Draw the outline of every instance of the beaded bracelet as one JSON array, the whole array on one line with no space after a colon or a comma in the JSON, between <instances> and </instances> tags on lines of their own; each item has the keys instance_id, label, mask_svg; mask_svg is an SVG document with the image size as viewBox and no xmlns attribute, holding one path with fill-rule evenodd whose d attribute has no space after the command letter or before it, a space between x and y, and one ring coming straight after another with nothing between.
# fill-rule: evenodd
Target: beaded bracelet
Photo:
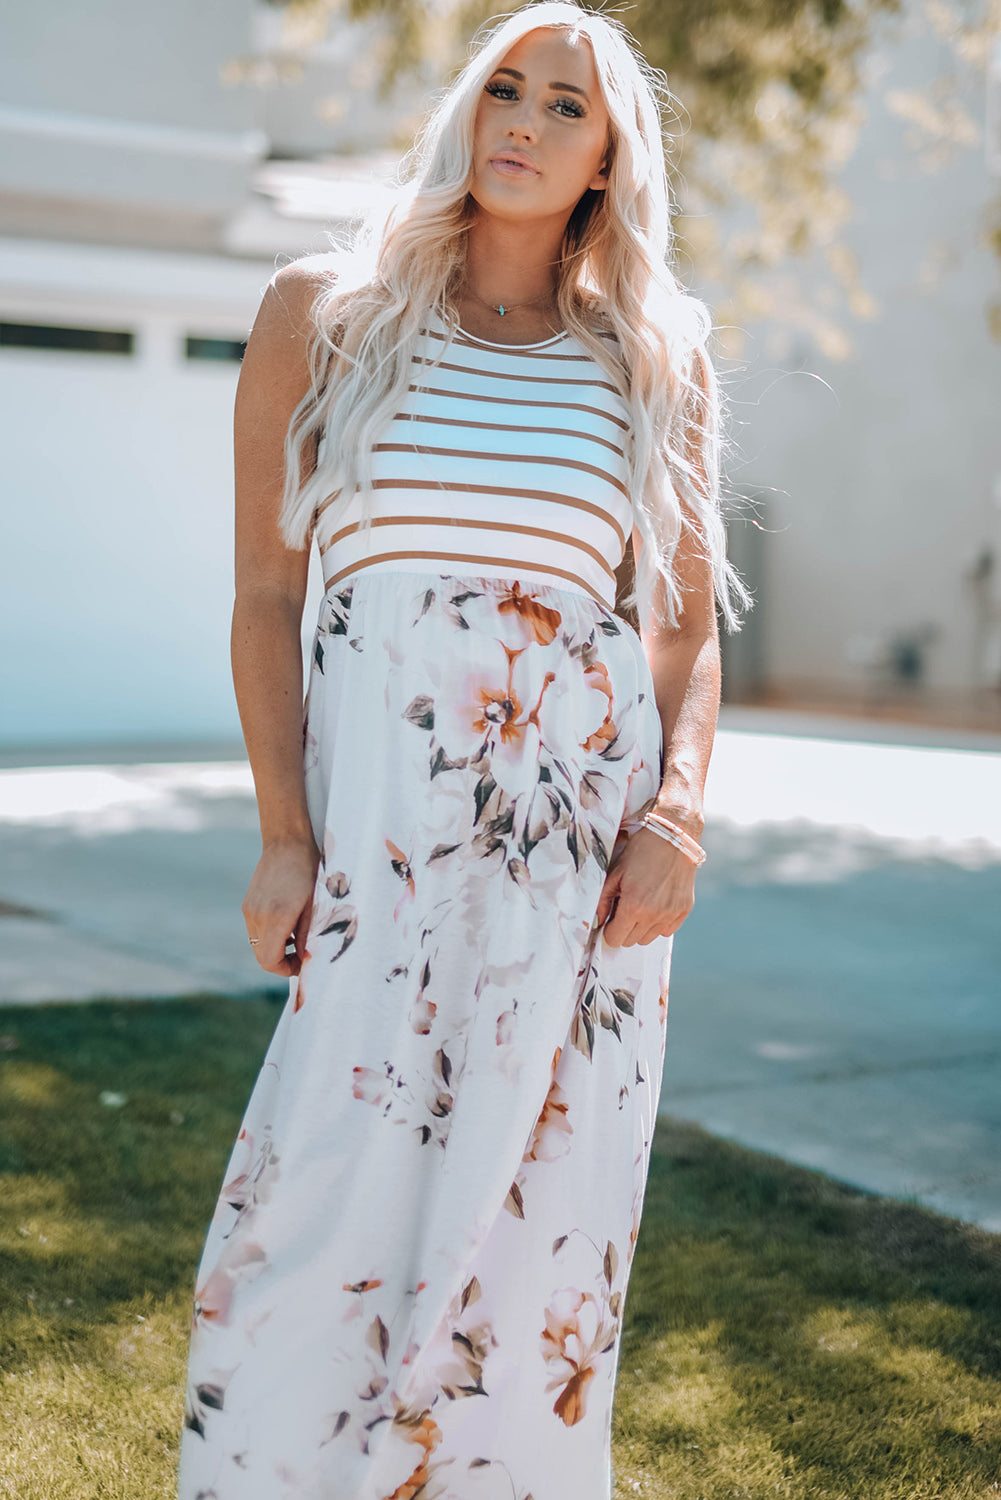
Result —
<instances>
[{"instance_id":1,"label":"beaded bracelet","mask_svg":"<svg viewBox=\"0 0 1001 1500\"><path fill-rule=\"evenodd\" d=\"M699 843L676 824L656 813L648 811L642 819L643 825L670 843L689 858L697 866L701 866L707 857L706 852Z\"/></svg>"}]
</instances>

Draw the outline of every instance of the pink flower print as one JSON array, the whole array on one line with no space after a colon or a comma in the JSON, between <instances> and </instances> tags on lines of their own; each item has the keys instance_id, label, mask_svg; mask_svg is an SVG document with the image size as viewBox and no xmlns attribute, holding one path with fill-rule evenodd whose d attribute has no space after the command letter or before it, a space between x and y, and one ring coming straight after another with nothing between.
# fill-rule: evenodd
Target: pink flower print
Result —
<instances>
[{"instance_id":1,"label":"pink flower print","mask_svg":"<svg viewBox=\"0 0 1001 1500\"><path fill-rule=\"evenodd\" d=\"M233 1290L233 1277L226 1269L217 1266L207 1277L195 1295L195 1322L227 1324Z\"/></svg>"},{"instance_id":2,"label":"pink flower print","mask_svg":"<svg viewBox=\"0 0 1001 1500\"><path fill-rule=\"evenodd\" d=\"M496 1035L496 1046L509 1046L514 1039L516 1012L513 1008L501 1013L497 1020Z\"/></svg>"},{"instance_id":3,"label":"pink flower print","mask_svg":"<svg viewBox=\"0 0 1001 1500\"><path fill-rule=\"evenodd\" d=\"M482 1291L478 1279L474 1275L453 1298L426 1352L426 1375L436 1393L443 1393L449 1401L469 1396L485 1394L483 1384L483 1370L491 1350L498 1346L491 1324L481 1305Z\"/></svg>"},{"instance_id":4,"label":"pink flower print","mask_svg":"<svg viewBox=\"0 0 1001 1500\"><path fill-rule=\"evenodd\" d=\"M358 915L356 906L342 899L350 893L350 880L344 871L336 871L326 874L326 861L321 859L314 895L305 952L305 957L310 960L319 954L318 939L336 934L341 938L340 945L330 956L331 963L341 957L354 940L358 929ZM293 1014L301 1008L305 1000L305 989L300 972ZM324 848L328 847L329 835L325 835Z\"/></svg>"},{"instance_id":5,"label":"pink flower print","mask_svg":"<svg viewBox=\"0 0 1001 1500\"><path fill-rule=\"evenodd\" d=\"M545 657L535 645L513 650L498 641L496 648L486 648L476 669L467 676L463 689L436 704L435 730L451 761L476 754L485 744L494 781L511 797L533 789L538 779L538 750L543 738L540 727L540 710L555 673L544 666Z\"/></svg>"},{"instance_id":6,"label":"pink flower print","mask_svg":"<svg viewBox=\"0 0 1001 1500\"><path fill-rule=\"evenodd\" d=\"M355 1099L375 1105L383 1110L384 1115L391 1114L394 1104L403 1105L412 1101L410 1094L402 1078L396 1074L393 1064L386 1062L381 1071L361 1066L354 1066L352 1092Z\"/></svg>"},{"instance_id":7,"label":"pink flower print","mask_svg":"<svg viewBox=\"0 0 1001 1500\"><path fill-rule=\"evenodd\" d=\"M238 1279L249 1280L257 1276L267 1263L267 1256L261 1244L245 1240L234 1243L230 1242L201 1286L195 1292L193 1326L228 1323L235 1283Z\"/></svg>"},{"instance_id":8,"label":"pink flower print","mask_svg":"<svg viewBox=\"0 0 1001 1500\"><path fill-rule=\"evenodd\" d=\"M415 1033L419 1035L429 1035L437 1010L436 1004L426 999L422 992L413 1003L410 1013L410 1022Z\"/></svg>"},{"instance_id":9,"label":"pink flower print","mask_svg":"<svg viewBox=\"0 0 1001 1500\"><path fill-rule=\"evenodd\" d=\"M271 1137L266 1134L259 1148L255 1152L253 1135L243 1128L237 1140L244 1143L244 1152L249 1159L247 1167L223 1185L221 1199L237 1212L237 1221L246 1213L269 1200L274 1182L279 1176L279 1157L274 1151Z\"/></svg>"},{"instance_id":10,"label":"pink flower print","mask_svg":"<svg viewBox=\"0 0 1001 1500\"><path fill-rule=\"evenodd\" d=\"M551 1369L551 1377L546 1386L547 1390L561 1389L552 1410L568 1426L576 1425L586 1414L586 1388L596 1373L599 1357L613 1348L616 1334L616 1322L605 1317L605 1312L594 1295L567 1287L556 1292L545 1312L545 1327L541 1335L541 1348L544 1359Z\"/></svg>"}]
</instances>

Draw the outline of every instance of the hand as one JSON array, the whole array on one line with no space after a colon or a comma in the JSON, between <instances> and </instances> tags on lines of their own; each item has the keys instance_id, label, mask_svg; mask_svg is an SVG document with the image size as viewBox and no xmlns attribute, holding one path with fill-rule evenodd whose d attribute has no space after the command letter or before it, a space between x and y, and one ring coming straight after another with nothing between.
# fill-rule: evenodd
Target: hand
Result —
<instances>
[{"instance_id":1,"label":"hand","mask_svg":"<svg viewBox=\"0 0 1001 1500\"><path fill-rule=\"evenodd\" d=\"M314 887L320 855L314 840L310 838L267 845L257 865L241 907L247 926L248 936L259 940L252 949L261 967L268 972L287 977L298 975L301 969L312 912ZM294 952L284 951L291 940L295 943Z\"/></svg>"},{"instance_id":2,"label":"hand","mask_svg":"<svg viewBox=\"0 0 1001 1500\"><path fill-rule=\"evenodd\" d=\"M694 906L694 885L697 867L686 855L648 829L640 827L628 840L621 854L608 871L598 904L597 917L606 944L615 947L647 944L659 936L671 935L680 927Z\"/></svg>"}]
</instances>

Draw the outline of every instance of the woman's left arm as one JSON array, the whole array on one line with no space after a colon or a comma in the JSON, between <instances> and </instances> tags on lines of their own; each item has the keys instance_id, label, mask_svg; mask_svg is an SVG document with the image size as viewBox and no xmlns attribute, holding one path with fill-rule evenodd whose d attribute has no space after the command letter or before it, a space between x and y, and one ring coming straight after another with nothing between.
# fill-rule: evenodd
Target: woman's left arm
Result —
<instances>
[{"instance_id":1,"label":"woman's left arm","mask_svg":"<svg viewBox=\"0 0 1001 1500\"><path fill-rule=\"evenodd\" d=\"M694 550L686 532L686 541L679 544L675 565L676 576L684 591L684 610L677 628L663 626L653 631L640 630L654 685L657 705L663 728L664 760L662 782L654 808L700 841L704 827L703 798L706 778L717 725L721 685L720 647L710 564L702 554Z\"/></svg>"},{"instance_id":2,"label":"woman's left arm","mask_svg":"<svg viewBox=\"0 0 1001 1500\"><path fill-rule=\"evenodd\" d=\"M703 795L718 717L721 679L719 641L711 567L687 530L675 556L675 576L685 595L677 627L663 625L651 630L641 624L640 635L650 668L663 731L663 773L654 808L700 841L704 826ZM613 947L643 944L675 932L693 909L696 867L689 857L646 827L638 829L607 873L596 914L605 942ZM636 555L642 542L634 530L632 541Z\"/></svg>"}]
</instances>

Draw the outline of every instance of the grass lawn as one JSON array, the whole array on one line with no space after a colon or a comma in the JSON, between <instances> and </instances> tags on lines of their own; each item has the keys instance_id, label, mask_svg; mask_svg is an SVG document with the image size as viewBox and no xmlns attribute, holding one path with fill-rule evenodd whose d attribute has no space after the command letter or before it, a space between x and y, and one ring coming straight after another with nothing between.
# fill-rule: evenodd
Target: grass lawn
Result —
<instances>
[{"instance_id":1,"label":"grass lawn","mask_svg":"<svg viewBox=\"0 0 1001 1500\"><path fill-rule=\"evenodd\" d=\"M818 1175L719 1141L697 1128L663 1119L656 1139L643 1224L627 1300L615 1426L616 1499L681 1500L956 1500L1001 1494L1001 1238L921 1209L853 1192ZM0 1016L0 1494L19 1500L172 1500L192 1279L229 1149L279 1011L273 1001L197 1000L6 1008Z\"/></svg>"}]
</instances>

